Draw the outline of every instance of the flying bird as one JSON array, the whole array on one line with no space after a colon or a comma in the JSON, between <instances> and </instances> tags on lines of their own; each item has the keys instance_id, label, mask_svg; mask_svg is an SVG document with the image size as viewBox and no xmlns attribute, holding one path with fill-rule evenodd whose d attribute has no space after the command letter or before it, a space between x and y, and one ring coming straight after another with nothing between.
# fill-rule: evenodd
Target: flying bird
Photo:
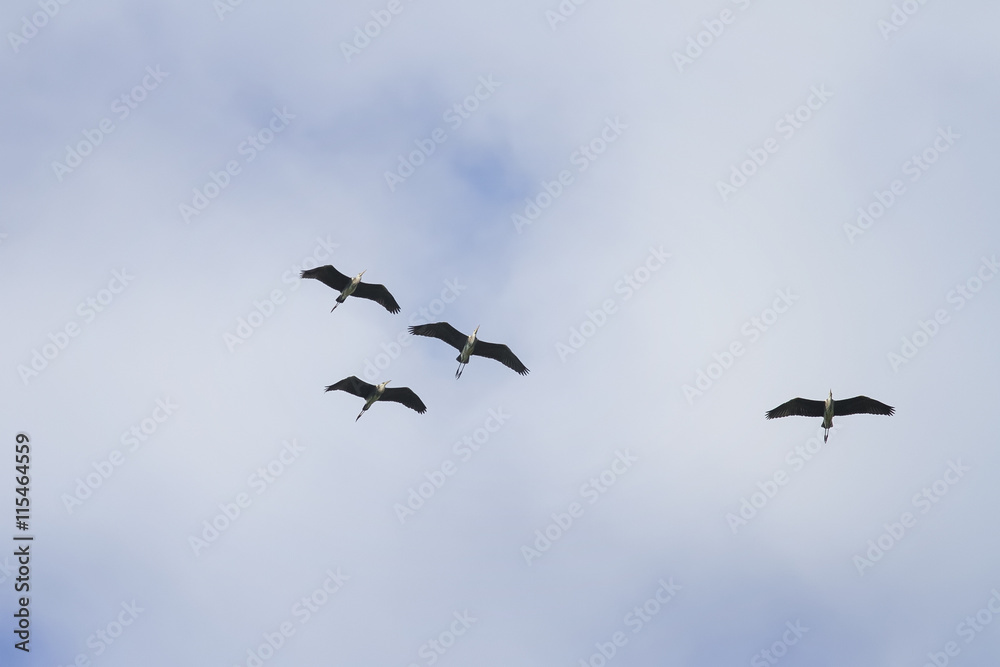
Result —
<instances>
[{"instance_id":1,"label":"flying bird","mask_svg":"<svg viewBox=\"0 0 1000 667\"><path fill-rule=\"evenodd\" d=\"M525 375L530 371L513 353L507 345L491 343L477 339L478 325L471 335L466 336L447 323L441 322L408 327L410 334L439 338L461 352L456 359L459 363L455 378L460 378L463 370L472 355L490 358L498 361L520 374Z\"/></svg>"},{"instance_id":2,"label":"flying bird","mask_svg":"<svg viewBox=\"0 0 1000 667\"><path fill-rule=\"evenodd\" d=\"M394 314L400 312L400 306L383 284L361 283L361 277L366 270L358 274L353 278L349 278L330 265L326 265L301 272L301 277L316 279L334 289L340 292L335 305L331 310L331 312L349 296L354 296L371 300L380 304L390 312Z\"/></svg>"},{"instance_id":3,"label":"flying bird","mask_svg":"<svg viewBox=\"0 0 1000 667\"><path fill-rule=\"evenodd\" d=\"M766 419L771 419L789 416L823 417L824 443L827 442L829 430L832 426L834 415L841 416L856 414L870 414L892 416L895 408L865 396L859 396L834 402L831 390L827 399L823 401L795 398L765 413Z\"/></svg>"},{"instance_id":4,"label":"flying bird","mask_svg":"<svg viewBox=\"0 0 1000 667\"><path fill-rule=\"evenodd\" d=\"M375 385L367 383L353 375L325 388L327 392L341 390L365 399L366 403L357 417L356 422L378 399L400 403L422 414L426 412L426 406L418 396L409 387L393 388L387 388L388 381Z\"/></svg>"}]
</instances>

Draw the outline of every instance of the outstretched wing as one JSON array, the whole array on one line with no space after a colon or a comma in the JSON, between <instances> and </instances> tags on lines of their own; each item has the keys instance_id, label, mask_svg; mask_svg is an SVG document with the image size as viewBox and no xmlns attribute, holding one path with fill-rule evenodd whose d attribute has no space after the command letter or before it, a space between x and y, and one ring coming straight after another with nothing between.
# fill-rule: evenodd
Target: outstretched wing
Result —
<instances>
[{"instance_id":1,"label":"outstretched wing","mask_svg":"<svg viewBox=\"0 0 1000 667\"><path fill-rule=\"evenodd\" d=\"M411 334L437 338L447 343L461 352L464 347L468 337L447 323L440 322L414 326L410 326L409 330Z\"/></svg>"},{"instance_id":2,"label":"outstretched wing","mask_svg":"<svg viewBox=\"0 0 1000 667\"><path fill-rule=\"evenodd\" d=\"M418 396L409 387L403 387L399 388L386 388L380 400L400 403L422 414L426 411L426 406Z\"/></svg>"},{"instance_id":3,"label":"outstretched wing","mask_svg":"<svg viewBox=\"0 0 1000 667\"><path fill-rule=\"evenodd\" d=\"M513 353L507 345L491 343L479 340L473 349L472 354L476 356L482 356L496 360L520 374L525 375L530 371Z\"/></svg>"},{"instance_id":4,"label":"outstretched wing","mask_svg":"<svg viewBox=\"0 0 1000 667\"><path fill-rule=\"evenodd\" d=\"M327 392L332 391L341 390L367 400L375 388L373 385L366 383L355 376L351 376L325 388Z\"/></svg>"},{"instance_id":5,"label":"outstretched wing","mask_svg":"<svg viewBox=\"0 0 1000 667\"><path fill-rule=\"evenodd\" d=\"M394 314L400 311L400 307L394 298L383 284L372 284L360 282L353 293L354 296L375 301Z\"/></svg>"},{"instance_id":6,"label":"outstretched wing","mask_svg":"<svg viewBox=\"0 0 1000 667\"><path fill-rule=\"evenodd\" d=\"M820 417L824 416L825 406L825 402L800 398L795 398L765 413L766 419L771 419L789 416L799 416Z\"/></svg>"},{"instance_id":7,"label":"outstretched wing","mask_svg":"<svg viewBox=\"0 0 1000 667\"><path fill-rule=\"evenodd\" d=\"M300 275L303 278L309 278L316 279L336 290L341 292L351 282L351 278L341 273L331 265L328 265L302 271Z\"/></svg>"},{"instance_id":8,"label":"outstretched wing","mask_svg":"<svg viewBox=\"0 0 1000 667\"><path fill-rule=\"evenodd\" d=\"M834 412L835 416L849 415L854 414L869 414L890 416L894 414L894 407L885 404L865 396L858 396L853 398L834 401Z\"/></svg>"}]
</instances>

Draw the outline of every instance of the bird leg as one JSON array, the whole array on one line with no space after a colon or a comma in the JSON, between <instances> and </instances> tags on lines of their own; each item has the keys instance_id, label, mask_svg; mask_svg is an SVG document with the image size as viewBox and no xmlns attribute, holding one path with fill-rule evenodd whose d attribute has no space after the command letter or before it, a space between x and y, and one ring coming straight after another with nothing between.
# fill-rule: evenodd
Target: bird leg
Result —
<instances>
[{"instance_id":1,"label":"bird leg","mask_svg":"<svg viewBox=\"0 0 1000 667\"><path fill-rule=\"evenodd\" d=\"M456 371L456 376L455 374L456 379L460 379L465 364L464 364L460 362L457 370Z\"/></svg>"}]
</instances>

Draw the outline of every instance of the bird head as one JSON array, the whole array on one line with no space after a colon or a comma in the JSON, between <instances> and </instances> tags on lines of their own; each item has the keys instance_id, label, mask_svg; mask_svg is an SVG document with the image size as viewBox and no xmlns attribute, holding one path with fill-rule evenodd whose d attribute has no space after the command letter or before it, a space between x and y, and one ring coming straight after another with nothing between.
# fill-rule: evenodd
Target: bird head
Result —
<instances>
[{"instance_id":1,"label":"bird head","mask_svg":"<svg viewBox=\"0 0 1000 667\"><path fill-rule=\"evenodd\" d=\"M378 385L378 388L380 391L385 389L385 387L389 384L390 380L388 380Z\"/></svg>"}]
</instances>

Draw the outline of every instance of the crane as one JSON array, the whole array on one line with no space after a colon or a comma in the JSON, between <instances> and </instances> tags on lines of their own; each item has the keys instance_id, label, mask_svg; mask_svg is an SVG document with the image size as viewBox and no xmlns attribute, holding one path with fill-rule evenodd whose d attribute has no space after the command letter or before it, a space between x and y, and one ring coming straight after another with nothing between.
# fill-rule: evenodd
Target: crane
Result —
<instances>
[{"instance_id":1,"label":"crane","mask_svg":"<svg viewBox=\"0 0 1000 667\"><path fill-rule=\"evenodd\" d=\"M827 442L829 430L832 426L834 415L843 416L855 414L868 414L892 416L895 408L865 396L858 396L848 399L841 400L834 402L831 389L828 398L824 401L795 398L765 413L766 420L789 416L823 417L824 443Z\"/></svg>"},{"instance_id":2,"label":"crane","mask_svg":"<svg viewBox=\"0 0 1000 667\"><path fill-rule=\"evenodd\" d=\"M387 388L388 380L377 385L373 385L363 381L355 376L350 376L332 385L326 387L326 392L340 390L365 399L366 403L357 417L356 421L378 400L392 401L403 404L421 414L426 413L426 406L418 396L409 387Z\"/></svg>"},{"instance_id":3,"label":"crane","mask_svg":"<svg viewBox=\"0 0 1000 667\"><path fill-rule=\"evenodd\" d=\"M471 335L466 336L447 323L440 322L413 326L409 327L410 334L438 338L461 352L456 359L459 363L455 378L460 378L464 367L473 355L490 358L500 362L523 376L530 371L513 353L507 345L486 342L477 338L478 325Z\"/></svg>"},{"instance_id":4,"label":"crane","mask_svg":"<svg viewBox=\"0 0 1000 667\"><path fill-rule=\"evenodd\" d=\"M301 271L301 278L309 278L317 280L340 292L335 305L331 310L332 312L351 295L375 301L394 314L400 312L400 307L394 298L383 284L361 283L361 277L366 270L351 278L341 273L330 264L312 269Z\"/></svg>"}]
</instances>

